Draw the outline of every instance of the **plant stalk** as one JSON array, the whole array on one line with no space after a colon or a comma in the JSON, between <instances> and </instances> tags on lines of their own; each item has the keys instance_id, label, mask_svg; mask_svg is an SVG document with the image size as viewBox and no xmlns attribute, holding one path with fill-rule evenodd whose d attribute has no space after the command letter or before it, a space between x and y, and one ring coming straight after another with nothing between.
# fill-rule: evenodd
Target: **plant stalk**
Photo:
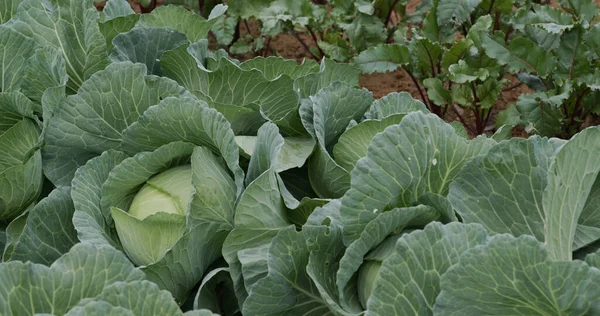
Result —
<instances>
[{"instance_id":1,"label":"plant stalk","mask_svg":"<svg viewBox=\"0 0 600 316\"><path fill-rule=\"evenodd\" d=\"M314 59L318 61L319 59L319 57L318 57L311 52L308 46L299 36L292 28L290 31L290 32L297 40L303 47L305 49L306 53L310 54L312 57Z\"/></svg>"},{"instance_id":2,"label":"plant stalk","mask_svg":"<svg viewBox=\"0 0 600 316\"><path fill-rule=\"evenodd\" d=\"M263 52L262 56L265 57L267 57L269 50L270 50L271 38L270 36L267 36L266 43L265 42L265 47L263 48Z\"/></svg>"},{"instance_id":3,"label":"plant stalk","mask_svg":"<svg viewBox=\"0 0 600 316\"><path fill-rule=\"evenodd\" d=\"M458 110L457 106L454 104L452 104L453 107L459 119L464 127L472 133L472 134L477 135L477 133L473 130L471 126L468 125Z\"/></svg>"},{"instance_id":4,"label":"plant stalk","mask_svg":"<svg viewBox=\"0 0 600 316\"><path fill-rule=\"evenodd\" d=\"M384 27L385 25L386 29L391 19L392 13L393 12L395 12L395 7L399 1L400 0L395 0L390 8L386 17L386 19L384 23Z\"/></svg>"},{"instance_id":5,"label":"plant stalk","mask_svg":"<svg viewBox=\"0 0 600 316\"><path fill-rule=\"evenodd\" d=\"M523 82L518 82L520 83L517 83L507 88L502 89L502 92L506 92L512 90L521 86L522 84L523 86Z\"/></svg>"},{"instance_id":6,"label":"plant stalk","mask_svg":"<svg viewBox=\"0 0 600 316\"><path fill-rule=\"evenodd\" d=\"M198 0L199 11L201 16L204 16L204 2L206 1L202 0Z\"/></svg>"},{"instance_id":7,"label":"plant stalk","mask_svg":"<svg viewBox=\"0 0 600 316\"><path fill-rule=\"evenodd\" d=\"M231 42L228 46L227 44L227 51L229 51L229 50L234 43L239 39L240 39L240 21L238 21L236 25L233 37Z\"/></svg>"},{"instance_id":8,"label":"plant stalk","mask_svg":"<svg viewBox=\"0 0 600 316\"><path fill-rule=\"evenodd\" d=\"M418 81L414 76L410 70L404 66L402 66L402 68L408 75L411 79L413 83L416 87L417 88L421 98L429 110L434 113L436 112L426 98L422 89Z\"/></svg>"},{"instance_id":9,"label":"plant stalk","mask_svg":"<svg viewBox=\"0 0 600 316\"><path fill-rule=\"evenodd\" d=\"M319 47L318 43L318 39L317 37L309 25L306 26L306 27L310 34L318 50L322 57L326 55L325 54L321 48Z\"/></svg>"},{"instance_id":10,"label":"plant stalk","mask_svg":"<svg viewBox=\"0 0 600 316\"><path fill-rule=\"evenodd\" d=\"M480 109L479 101L476 90L475 85L472 81L471 83L471 88L473 96L473 110L475 115L475 119L477 135L481 134L486 126L482 126L483 120Z\"/></svg>"},{"instance_id":11,"label":"plant stalk","mask_svg":"<svg viewBox=\"0 0 600 316\"><path fill-rule=\"evenodd\" d=\"M156 0L151 0L151 1L148 7L146 8L140 5L141 11L143 13L149 13L155 9L157 5Z\"/></svg>"},{"instance_id":12,"label":"plant stalk","mask_svg":"<svg viewBox=\"0 0 600 316\"><path fill-rule=\"evenodd\" d=\"M248 23L246 19L243 20L243 21L249 35L252 35L251 30Z\"/></svg>"}]
</instances>

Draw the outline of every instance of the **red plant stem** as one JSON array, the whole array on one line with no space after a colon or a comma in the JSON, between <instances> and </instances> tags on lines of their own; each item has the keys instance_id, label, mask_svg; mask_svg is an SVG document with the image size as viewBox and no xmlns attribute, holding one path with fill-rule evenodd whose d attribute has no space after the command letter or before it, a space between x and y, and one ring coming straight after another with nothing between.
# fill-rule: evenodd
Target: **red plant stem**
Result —
<instances>
[{"instance_id":1,"label":"red plant stem","mask_svg":"<svg viewBox=\"0 0 600 316\"><path fill-rule=\"evenodd\" d=\"M386 19L384 23L384 26L387 28L389 21L390 23L392 12L396 11L395 10L395 7L399 1L400 0L395 0L393 4L388 12Z\"/></svg>"},{"instance_id":2,"label":"red plant stem","mask_svg":"<svg viewBox=\"0 0 600 316\"><path fill-rule=\"evenodd\" d=\"M156 1L157 0L152 0L149 5L148 8L144 8L144 7L140 5L141 11L143 13L149 13L154 9L155 9L157 4Z\"/></svg>"},{"instance_id":3,"label":"red plant stem","mask_svg":"<svg viewBox=\"0 0 600 316\"><path fill-rule=\"evenodd\" d=\"M465 128L468 130L473 134L477 135L477 134L470 126L466 124L466 122L458 110L456 105L454 104L452 104L455 111L459 119Z\"/></svg>"},{"instance_id":4,"label":"red plant stem","mask_svg":"<svg viewBox=\"0 0 600 316\"><path fill-rule=\"evenodd\" d=\"M494 4L495 0L491 0L490 6L487 14L491 14Z\"/></svg>"},{"instance_id":5,"label":"red plant stem","mask_svg":"<svg viewBox=\"0 0 600 316\"><path fill-rule=\"evenodd\" d=\"M246 19L244 19L244 24L247 30L248 34L252 35L252 33L248 23Z\"/></svg>"},{"instance_id":6,"label":"red plant stem","mask_svg":"<svg viewBox=\"0 0 600 316\"><path fill-rule=\"evenodd\" d=\"M483 130L485 131L485 127L486 129L488 123L491 116L492 110L491 106L488 110L488 112L485 118L483 126Z\"/></svg>"},{"instance_id":7,"label":"red plant stem","mask_svg":"<svg viewBox=\"0 0 600 316\"><path fill-rule=\"evenodd\" d=\"M413 83L417 88L421 98L422 99L424 103L430 111L435 113L434 109L432 109L432 107L425 97L425 96L421 87L417 80L414 76L410 70L409 70L404 66L402 66L402 67L407 74L408 74L411 79Z\"/></svg>"},{"instance_id":8,"label":"red plant stem","mask_svg":"<svg viewBox=\"0 0 600 316\"><path fill-rule=\"evenodd\" d=\"M202 0L198 0L199 11L201 16L203 16L204 12L203 7L204 9L204 2L206 1Z\"/></svg>"},{"instance_id":9,"label":"red plant stem","mask_svg":"<svg viewBox=\"0 0 600 316\"><path fill-rule=\"evenodd\" d=\"M270 48L271 41L271 37L269 36L267 36L267 38L265 46L263 49L263 57L266 57L268 54L268 52Z\"/></svg>"},{"instance_id":10,"label":"red plant stem","mask_svg":"<svg viewBox=\"0 0 600 316\"><path fill-rule=\"evenodd\" d=\"M504 40L505 42L508 41L509 37L513 30L513 28L511 24L508 28L508 29L505 35Z\"/></svg>"},{"instance_id":11,"label":"red plant stem","mask_svg":"<svg viewBox=\"0 0 600 316\"><path fill-rule=\"evenodd\" d=\"M317 48L321 55L321 56L325 56L325 54L319 46L318 43L318 39L314 32L313 31L308 24L306 27L310 34Z\"/></svg>"},{"instance_id":12,"label":"red plant stem","mask_svg":"<svg viewBox=\"0 0 600 316\"><path fill-rule=\"evenodd\" d=\"M293 29L289 31L298 41L303 47L307 53L311 55L313 59L318 60L319 60L319 57L318 57L312 53L307 45L299 36Z\"/></svg>"},{"instance_id":13,"label":"red plant stem","mask_svg":"<svg viewBox=\"0 0 600 316\"><path fill-rule=\"evenodd\" d=\"M482 127L482 119L480 109L480 107L478 103L479 101L474 83L472 81L471 83L471 88L473 95L473 105L475 114L476 126L477 134L481 134L483 131L484 127Z\"/></svg>"},{"instance_id":14,"label":"red plant stem","mask_svg":"<svg viewBox=\"0 0 600 316\"><path fill-rule=\"evenodd\" d=\"M494 31L498 30L500 27L500 12L496 12L495 15L493 30Z\"/></svg>"},{"instance_id":15,"label":"red plant stem","mask_svg":"<svg viewBox=\"0 0 600 316\"><path fill-rule=\"evenodd\" d=\"M521 82L517 83L507 88L502 89L502 92L504 92L512 90L524 84L522 83L524 82Z\"/></svg>"},{"instance_id":16,"label":"red plant stem","mask_svg":"<svg viewBox=\"0 0 600 316\"><path fill-rule=\"evenodd\" d=\"M431 65L432 77L436 77L435 65L432 58L430 53L426 46L423 44L422 44L425 49L426 53L427 51L428 58L430 62Z\"/></svg>"},{"instance_id":17,"label":"red plant stem","mask_svg":"<svg viewBox=\"0 0 600 316\"><path fill-rule=\"evenodd\" d=\"M236 26L232 41L231 42L227 47L228 52L229 50L234 43L240 38L240 21L238 21Z\"/></svg>"},{"instance_id":18,"label":"red plant stem","mask_svg":"<svg viewBox=\"0 0 600 316\"><path fill-rule=\"evenodd\" d=\"M442 120L445 117L447 110L449 106L447 103L443 108L441 115ZM448 81L448 90L451 91L452 85L452 81Z\"/></svg>"},{"instance_id":19,"label":"red plant stem","mask_svg":"<svg viewBox=\"0 0 600 316\"><path fill-rule=\"evenodd\" d=\"M584 90L577 98L575 102L575 107L573 113L573 117L572 122L575 117L580 117L583 111L583 107L581 105L582 100L583 102L583 97L590 91L589 87L588 89Z\"/></svg>"}]
</instances>

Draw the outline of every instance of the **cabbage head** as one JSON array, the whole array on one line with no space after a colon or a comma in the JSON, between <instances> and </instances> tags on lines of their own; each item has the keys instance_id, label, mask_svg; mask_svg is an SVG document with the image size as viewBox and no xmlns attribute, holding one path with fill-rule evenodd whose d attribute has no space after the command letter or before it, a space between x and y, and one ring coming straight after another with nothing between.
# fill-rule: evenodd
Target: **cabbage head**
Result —
<instances>
[{"instance_id":1,"label":"cabbage head","mask_svg":"<svg viewBox=\"0 0 600 316\"><path fill-rule=\"evenodd\" d=\"M111 213L115 221L117 232L125 250L135 263L139 265L146 265L154 263L160 260L166 251L172 248L185 232L185 218L188 213L193 192L191 164L186 164L165 170L149 178L139 191L134 196L127 212L115 207L111 208Z\"/></svg>"},{"instance_id":2,"label":"cabbage head","mask_svg":"<svg viewBox=\"0 0 600 316\"><path fill-rule=\"evenodd\" d=\"M120 151L109 151L91 160L78 170L73 181L72 194L75 206L74 224L80 238L85 243L110 245L122 250L134 264L145 272L148 279L158 284L162 288L171 291L180 303L185 300L211 264L221 257L221 247L233 221L233 208L237 194L237 187L231 172L222 158L210 149L187 142L171 142L152 151L141 152L130 157Z\"/></svg>"},{"instance_id":3,"label":"cabbage head","mask_svg":"<svg viewBox=\"0 0 600 316\"><path fill-rule=\"evenodd\" d=\"M158 284L161 289L170 291L180 304L187 299L210 265L222 256L221 249L226 236L233 228L233 217L235 204L243 186L243 172L238 164L239 154L234 135L227 120L215 110L208 107L206 103L190 98L167 97L149 108L123 132L123 139L118 148L108 150L90 159L74 172L71 184L74 209L73 222L79 241L96 245L109 245L123 251L132 263L146 273L147 279Z\"/></svg>"}]
</instances>

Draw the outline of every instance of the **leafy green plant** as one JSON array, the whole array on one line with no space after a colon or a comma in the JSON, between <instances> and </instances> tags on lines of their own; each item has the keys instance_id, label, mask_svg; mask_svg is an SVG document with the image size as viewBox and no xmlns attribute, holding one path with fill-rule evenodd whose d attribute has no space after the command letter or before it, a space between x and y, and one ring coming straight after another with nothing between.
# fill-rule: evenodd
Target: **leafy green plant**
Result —
<instances>
[{"instance_id":1,"label":"leafy green plant","mask_svg":"<svg viewBox=\"0 0 600 316\"><path fill-rule=\"evenodd\" d=\"M3 281L0 287L1 293L13 293L13 295L0 295L0 311L6 315L30 315L47 313L66 315L83 315L100 313L106 315L184 315L169 293L160 289L153 283L145 280L144 273L132 265L122 253L113 248L79 244L49 266L28 262L24 263L16 261L0 265L0 277ZM184 314L186 315L214 315L206 310L196 310Z\"/></svg>"},{"instance_id":2,"label":"leafy green plant","mask_svg":"<svg viewBox=\"0 0 600 316\"><path fill-rule=\"evenodd\" d=\"M242 1L226 1L229 8L228 14L220 17L212 31L218 43L227 47L231 54L242 54L253 52L255 56L266 56L270 54L272 38L282 34L288 34L294 37L302 46L305 52L317 60L326 57L339 61L348 61L356 52L360 52L371 46L391 40L396 29L393 17L404 13L407 1L389 0L365 1L316 1L260 0ZM217 1L194 1L166 0L166 4L181 4L205 16L209 8L216 5ZM249 24L250 20L257 21L259 34L256 34ZM246 35L241 35L243 27Z\"/></svg>"},{"instance_id":3,"label":"leafy green plant","mask_svg":"<svg viewBox=\"0 0 600 316\"><path fill-rule=\"evenodd\" d=\"M579 1L575 3L562 3L562 10L545 5L523 1L479 1L467 3L441 0L424 3L421 7L424 13L422 23L412 27L410 33L395 37L397 44L372 47L354 58L353 62L361 67L366 73L391 71L402 67L409 75L430 110L444 118L450 109L473 135L481 134L492 127L490 119L493 109L502 92L518 86L502 88L507 83L506 74L512 74L537 92L533 94L521 94L518 102L502 113L496 123L496 127L522 125L531 133L568 138L579 130L589 114L597 111L597 56L594 49L599 30L595 23L599 8L591 1ZM471 112L474 122L470 124L465 110ZM398 29L406 31L410 23ZM517 12L511 16L513 8Z\"/></svg>"},{"instance_id":4,"label":"leafy green plant","mask_svg":"<svg viewBox=\"0 0 600 316\"><path fill-rule=\"evenodd\" d=\"M402 67L412 80L424 102L432 112L444 117L452 111L473 135L483 134L488 128L493 107L502 92L502 88L507 82L504 78L505 68L495 60L487 56L482 45L482 37L489 33L507 27L499 18L506 12L506 8L483 2L466 4L449 1L434 1L424 17L422 25L414 27L407 33L408 28L403 28L405 33L396 37L397 43L393 44L373 47L354 57L353 61L366 73L391 71ZM467 116L470 111L474 122L470 122ZM455 41L456 36L462 37Z\"/></svg>"},{"instance_id":5,"label":"leafy green plant","mask_svg":"<svg viewBox=\"0 0 600 316\"><path fill-rule=\"evenodd\" d=\"M524 126L528 133L549 136L555 135L568 138L578 132L592 113L598 114L598 99L600 95L598 83L598 63L600 59L598 53L598 40L600 33L598 22L600 10L594 1L583 1L572 2L560 1L561 9L535 4L519 9L509 21L517 34L506 43L497 37L485 38L483 42L487 55L508 66L508 71L518 75L519 79L536 92L521 95L517 103L506 110L498 124L516 124Z\"/></svg>"}]
</instances>

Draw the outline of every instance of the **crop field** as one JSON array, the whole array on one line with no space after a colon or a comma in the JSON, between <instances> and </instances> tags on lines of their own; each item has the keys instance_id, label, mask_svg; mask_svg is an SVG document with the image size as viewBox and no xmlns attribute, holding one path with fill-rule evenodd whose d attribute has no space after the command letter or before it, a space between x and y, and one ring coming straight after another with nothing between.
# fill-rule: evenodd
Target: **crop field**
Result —
<instances>
[{"instance_id":1,"label":"crop field","mask_svg":"<svg viewBox=\"0 0 600 316\"><path fill-rule=\"evenodd\" d=\"M0 0L0 315L228 316L241 315L503 315L600 315L600 2L593 0L231 0Z\"/></svg>"}]
</instances>

